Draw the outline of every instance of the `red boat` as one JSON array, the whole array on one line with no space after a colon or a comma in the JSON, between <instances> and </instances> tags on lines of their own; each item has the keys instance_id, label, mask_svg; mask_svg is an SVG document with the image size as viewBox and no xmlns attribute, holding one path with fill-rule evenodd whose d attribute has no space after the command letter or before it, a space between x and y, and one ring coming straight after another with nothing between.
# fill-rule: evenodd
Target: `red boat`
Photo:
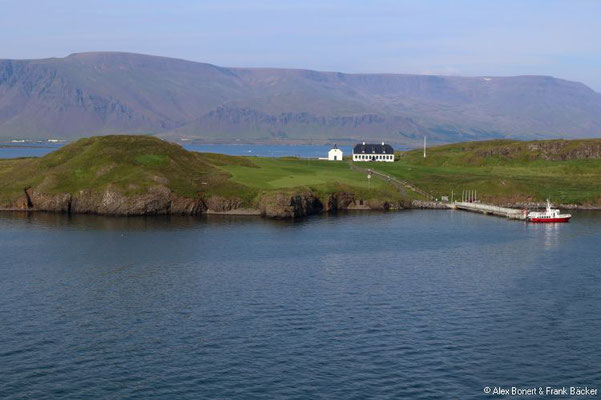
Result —
<instances>
[{"instance_id":1,"label":"red boat","mask_svg":"<svg viewBox=\"0 0 601 400\"><path fill-rule=\"evenodd\" d=\"M531 222L540 223L559 223L568 222L572 216L569 214L560 214L560 210L551 208L551 205L549 199L547 199L547 204L545 212L532 211L527 214L527 221Z\"/></svg>"}]
</instances>

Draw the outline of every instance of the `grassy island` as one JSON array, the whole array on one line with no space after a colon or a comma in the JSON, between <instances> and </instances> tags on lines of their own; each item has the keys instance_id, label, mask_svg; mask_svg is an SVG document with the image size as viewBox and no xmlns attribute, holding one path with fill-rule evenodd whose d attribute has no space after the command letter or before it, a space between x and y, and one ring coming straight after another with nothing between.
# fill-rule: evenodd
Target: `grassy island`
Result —
<instances>
[{"instance_id":1,"label":"grassy island","mask_svg":"<svg viewBox=\"0 0 601 400\"><path fill-rule=\"evenodd\" d=\"M477 190L481 199L493 203L541 202L548 196L555 202L583 206L601 206L601 140L517 142L508 140L463 143L430 148L425 159L421 150L399 153L399 161L392 163L367 163L335 162L289 158L238 157L216 154L190 152L178 145L149 136L104 136L81 139L43 157L0 160L0 206L5 209L21 209L127 215L152 214L248 213L279 217L292 217L339 209L382 209L408 207L416 200L427 200L416 188L427 192L434 197L449 196L453 190L457 197L464 189ZM368 188L365 168L373 169L393 179L374 176Z\"/></svg>"},{"instance_id":2,"label":"grassy island","mask_svg":"<svg viewBox=\"0 0 601 400\"><path fill-rule=\"evenodd\" d=\"M299 206L320 210L339 207L387 208L411 199L383 181L372 181L369 188L364 173L351 170L347 163L285 158L236 157L217 154L190 152L178 145L149 136L102 136L79 140L41 158L31 158L0 160L0 204L5 208L38 208L57 211L73 211L73 207L84 212L128 214L219 212L229 212L237 209L264 212L270 205L273 213L278 214L277 207L289 207L290 198L302 197L299 201L312 203ZM158 207L147 207L144 202L166 203ZM333 204L342 194L345 204ZM172 207L174 199L186 206ZM303 214L304 210L293 209L289 212ZM104 207L107 202L119 203Z\"/></svg>"}]
</instances>

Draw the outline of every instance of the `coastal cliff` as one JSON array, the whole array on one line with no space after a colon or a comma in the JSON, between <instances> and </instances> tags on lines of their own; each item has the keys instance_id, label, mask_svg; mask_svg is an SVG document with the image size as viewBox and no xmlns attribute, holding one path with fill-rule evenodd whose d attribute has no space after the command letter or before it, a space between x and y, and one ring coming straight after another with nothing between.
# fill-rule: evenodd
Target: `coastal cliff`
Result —
<instances>
[{"instance_id":1,"label":"coastal cliff","mask_svg":"<svg viewBox=\"0 0 601 400\"><path fill-rule=\"evenodd\" d=\"M261 197L255 207L246 207L239 198L227 198L219 196L190 198L178 196L165 187L158 186L152 188L145 194L126 196L116 191L107 190L102 193L82 191L74 195L67 193L50 194L39 192L27 187L24 194L14 202L2 205L0 209L39 211L63 213L108 215L125 216L162 215L190 215L213 214L246 215L259 215L269 218L283 219L296 218L328 212L335 212L341 210L381 210L398 209L411 207L412 203L380 201L373 199L365 201L355 199L352 193L332 193L324 200L309 192L293 194L275 193ZM423 208L421 204L415 203L414 207Z\"/></svg>"},{"instance_id":2,"label":"coastal cliff","mask_svg":"<svg viewBox=\"0 0 601 400\"><path fill-rule=\"evenodd\" d=\"M77 213L115 215L147 215L170 214L197 215L207 210L205 202L199 198L187 198L176 195L164 186L157 186L149 189L147 193L127 196L117 191L108 189L103 192L96 192L89 190L83 190L75 194L67 193L58 193L52 194L40 192L32 188L27 188L24 195L4 208L67 213Z\"/></svg>"}]
</instances>

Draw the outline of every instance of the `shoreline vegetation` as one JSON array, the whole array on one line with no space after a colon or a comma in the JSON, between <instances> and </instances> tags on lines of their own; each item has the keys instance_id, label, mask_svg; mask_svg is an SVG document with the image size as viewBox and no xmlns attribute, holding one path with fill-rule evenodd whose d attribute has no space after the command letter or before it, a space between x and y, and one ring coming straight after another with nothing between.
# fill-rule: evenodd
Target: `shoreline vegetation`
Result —
<instances>
[{"instance_id":1,"label":"shoreline vegetation","mask_svg":"<svg viewBox=\"0 0 601 400\"><path fill-rule=\"evenodd\" d=\"M353 163L349 160L334 162L289 157L277 158L234 156L186 151L179 145L148 136L113 135L81 139L43 157L0 160L0 210L39 211L112 215L162 215L166 214L197 215L201 214L258 215L270 218L292 218L340 210L390 210L412 208L448 208L447 204L435 201L443 196L460 198L462 190L477 190L479 199L486 203L523 208L539 206L548 197L562 208L601 209L601 140L554 140L527 142L504 140L461 143L430 148L425 159L421 150L396 153L396 163ZM375 171L368 183L367 169Z\"/></svg>"}]
</instances>

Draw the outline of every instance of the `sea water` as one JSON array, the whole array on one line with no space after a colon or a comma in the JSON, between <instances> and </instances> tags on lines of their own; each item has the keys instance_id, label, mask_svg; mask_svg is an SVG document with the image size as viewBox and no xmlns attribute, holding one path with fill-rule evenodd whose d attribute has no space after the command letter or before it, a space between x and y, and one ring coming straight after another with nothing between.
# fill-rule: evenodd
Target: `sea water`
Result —
<instances>
[{"instance_id":1,"label":"sea water","mask_svg":"<svg viewBox=\"0 0 601 400\"><path fill-rule=\"evenodd\" d=\"M0 213L0 399L148 399L316 399L478 399L496 397L484 391L499 388L601 386L601 213L577 211L569 224L532 224L458 211L415 210L383 213L362 212L317 216L295 221L275 221L252 217L139 217L129 218L33 213Z\"/></svg>"}]
</instances>

